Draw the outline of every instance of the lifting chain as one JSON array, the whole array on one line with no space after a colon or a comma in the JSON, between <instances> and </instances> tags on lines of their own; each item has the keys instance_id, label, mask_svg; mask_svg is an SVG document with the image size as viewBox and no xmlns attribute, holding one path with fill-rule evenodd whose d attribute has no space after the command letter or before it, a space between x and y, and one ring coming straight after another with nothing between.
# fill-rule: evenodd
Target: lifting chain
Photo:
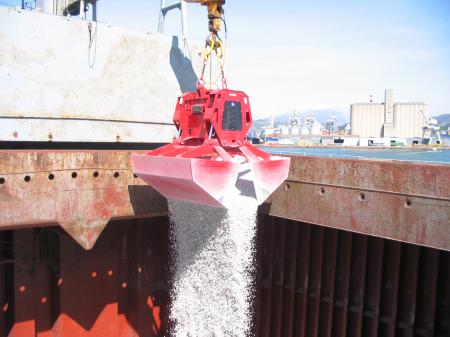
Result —
<instances>
[{"instance_id":1,"label":"lifting chain","mask_svg":"<svg viewBox=\"0 0 450 337\"><path fill-rule=\"evenodd\" d=\"M223 45L221 40L216 34L212 34L210 38L209 36L206 40L205 46L203 54L203 64L201 74L198 80L199 84L204 85L205 81L204 80L204 75L206 70L207 64L210 59L212 53L214 52L220 68L220 74L222 82L222 87L227 89L227 85L224 70L223 59L225 54ZM212 84L210 81L209 86L210 84L210 88ZM209 70L212 71L212 69Z\"/></svg>"}]
</instances>

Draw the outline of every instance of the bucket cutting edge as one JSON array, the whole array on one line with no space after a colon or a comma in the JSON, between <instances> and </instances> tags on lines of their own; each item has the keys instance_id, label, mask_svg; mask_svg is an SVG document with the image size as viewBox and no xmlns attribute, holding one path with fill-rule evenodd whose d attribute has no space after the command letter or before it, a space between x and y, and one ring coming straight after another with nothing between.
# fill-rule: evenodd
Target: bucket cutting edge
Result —
<instances>
[{"instance_id":1,"label":"bucket cutting edge","mask_svg":"<svg viewBox=\"0 0 450 337\"><path fill-rule=\"evenodd\" d=\"M225 195L234 184L237 179L239 164L234 162L216 161L193 158L185 158L155 157L147 155L132 155L132 162L134 173L165 197L184 201L217 207L224 207L223 202Z\"/></svg>"}]
</instances>

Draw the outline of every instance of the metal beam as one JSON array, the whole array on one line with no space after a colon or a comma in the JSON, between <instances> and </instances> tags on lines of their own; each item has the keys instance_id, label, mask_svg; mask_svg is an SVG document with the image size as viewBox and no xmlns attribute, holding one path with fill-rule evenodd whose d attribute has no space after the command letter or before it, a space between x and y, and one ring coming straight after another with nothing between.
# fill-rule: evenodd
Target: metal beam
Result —
<instances>
[{"instance_id":1,"label":"metal beam","mask_svg":"<svg viewBox=\"0 0 450 337\"><path fill-rule=\"evenodd\" d=\"M399 162L303 157L292 157L289 179L275 193L271 199L269 214L274 216L438 248L450 251L450 166ZM90 249L110 219L151 216L165 214L166 210L165 199L133 175L129 157L134 151L0 151L0 229L53 225L57 222L86 248Z\"/></svg>"},{"instance_id":2,"label":"metal beam","mask_svg":"<svg viewBox=\"0 0 450 337\"><path fill-rule=\"evenodd\" d=\"M165 199L138 178L133 175L130 162L131 152L127 151L0 151L0 229L43 226L59 224L86 249L92 248L101 232L111 219L158 216L166 214L167 205Z\"/></svg>"},{"instance_id":3,"label":"metal beam","mask_svg":"<svg viewBox=\"0 0 450 337\"><path fill-rule=\"evenodd\" d=\"M274 194L271 199L269 214L274 216L392 239L441 249L450 250L450 165L435 165L405 162L308 157L292 157L289 178Z\"/></svg>"}]
</instances>

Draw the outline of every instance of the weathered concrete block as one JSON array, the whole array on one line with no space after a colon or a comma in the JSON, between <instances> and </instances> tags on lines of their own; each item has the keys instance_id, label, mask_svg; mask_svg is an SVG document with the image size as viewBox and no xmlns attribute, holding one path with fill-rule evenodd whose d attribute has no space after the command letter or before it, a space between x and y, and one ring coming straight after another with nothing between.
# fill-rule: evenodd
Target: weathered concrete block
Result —
<instances>
[{"instance_id":1,"label":"weathered concrete block","mask_svg":"<svg viewBox=\"0 0 450 337\"><path fill-rule=\"evenodd\" d=\"M50 15L7 8L0 8L0 116L3 120L0 140L14 140L18 141L45 140L51 135L53 141L115 141L158 142L169 141L175 132L172 122L172 115L179 92L194 90L197 77L193 69L199 69L199 59L193 62L198 65L193 67L183 50L183 42L176 37L134 31L110 26L100 23L76 20Z\"/></svg>"}]
</instances>

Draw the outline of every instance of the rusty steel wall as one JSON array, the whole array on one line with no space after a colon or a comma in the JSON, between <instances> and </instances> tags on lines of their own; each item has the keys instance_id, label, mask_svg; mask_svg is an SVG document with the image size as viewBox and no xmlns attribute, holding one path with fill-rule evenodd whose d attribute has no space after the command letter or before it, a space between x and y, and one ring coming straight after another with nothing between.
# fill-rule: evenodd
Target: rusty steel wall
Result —
<instances>
[{"instance_id":1,"label":"rusty steel wall","mask_svg":"<svg viewBox=\"0 0 450 337\"><path fill-rule=\"evenodd\" d=\"M58 227L13 230L0 232L0 336L25 337L37 336L41 337L58 336L78 337L163 336L166 330L168 293L167 288L168 231L167 218L161 218L114 221L104 230L94 248L89 251L84 250L78 243Z\"/></svg>"},{"instance_id":2,"label":"rusty steel wall","mask_svg":"<svg viewBox=\"0 0 450 337\"><path fill-rule=\"evenodd\" d=\"M100 235L111 219L116 219L159 216L166 214L167 202L163 197L134 175L131 168L131 154L136 152L129 151L37 150L14 151L0 150L0 229L13 229L59 225L86 249L91 249Z\"/></svg>"},{"instance_id":3,"label":"rusty steel wall","mask_svg":"<svg viewBox=\"0 0 450 337\"><path fill-rule=\"evenodd\" d=\"M450 336L450 252L279 218L261 214L259 218L257 238L254 329L256 337L289 336ZM47 227L0 231L0 336L77 337L167 336L169 296L168 289L170 282L169 229L167 217L113 221L105 229L92 250L86 251L59 227Z\"/></svg>"},{"instance_id":4,"label":"rusty steel wall","mask_svg":"<svg viewBox=\"0 0 450 337\"><path fill-rule=\"evenodd\" d=\"M291 165L289 175L286 181L271 197L272 201L268 211L270 215L370 235L446 250L450 250L450 165L439 165L396 161L344 159L312 157L291 157Z\"/></svg>"},{"instance_id":5,"label":"rusty steel wall","mask_svg":"<svg viewBox=\"0 0 450 337\"><path fill-rule=\"evenodd\" d=\"M450 165L437 165L391 161L346 159L311 157L292 157L289 177L271 197L271 201L264 205L265 211L274 216L417 244L450 251ZM165 215L167 208L166 200L133 174L130 158L132 154L145 152L134 150L0 150L0 229L16 229L34 226L51 226L58 224L86 249L91 249L109 221L127 218L140 218Z\"/></svg>"},{"instance_id":6,"label":"rusty steel wall","mask_svg":"<svg viewBox=\"0 0 450 337\"><path fill-rule=\"evenodd\" d=\"M442 165L305 157L293 157L289 178L260 209L260 221L258 225L256 290L254 329L257 336L450 336L450 184L450 167ZM28 337L73 336L164 336L167 327L168 289L168 226L166 201L132 174L129 157L134 151L25 151L0 151L0 309L0 336Z\"/></svg>"},{"instance_id":7,"label":"rusty steel wall","mask_svg":"<svg viewBox=\"0 0 450 337\"><path fill-rule=\"evenodd\" d=\"M255 320L254 328L256 337L297 336L362 336L366 337L377 336L450 336L450 252L361 234L268 216L262 214L259 220L257 244L258 269L256 283Z\"/></svg>"}]
</instances>

